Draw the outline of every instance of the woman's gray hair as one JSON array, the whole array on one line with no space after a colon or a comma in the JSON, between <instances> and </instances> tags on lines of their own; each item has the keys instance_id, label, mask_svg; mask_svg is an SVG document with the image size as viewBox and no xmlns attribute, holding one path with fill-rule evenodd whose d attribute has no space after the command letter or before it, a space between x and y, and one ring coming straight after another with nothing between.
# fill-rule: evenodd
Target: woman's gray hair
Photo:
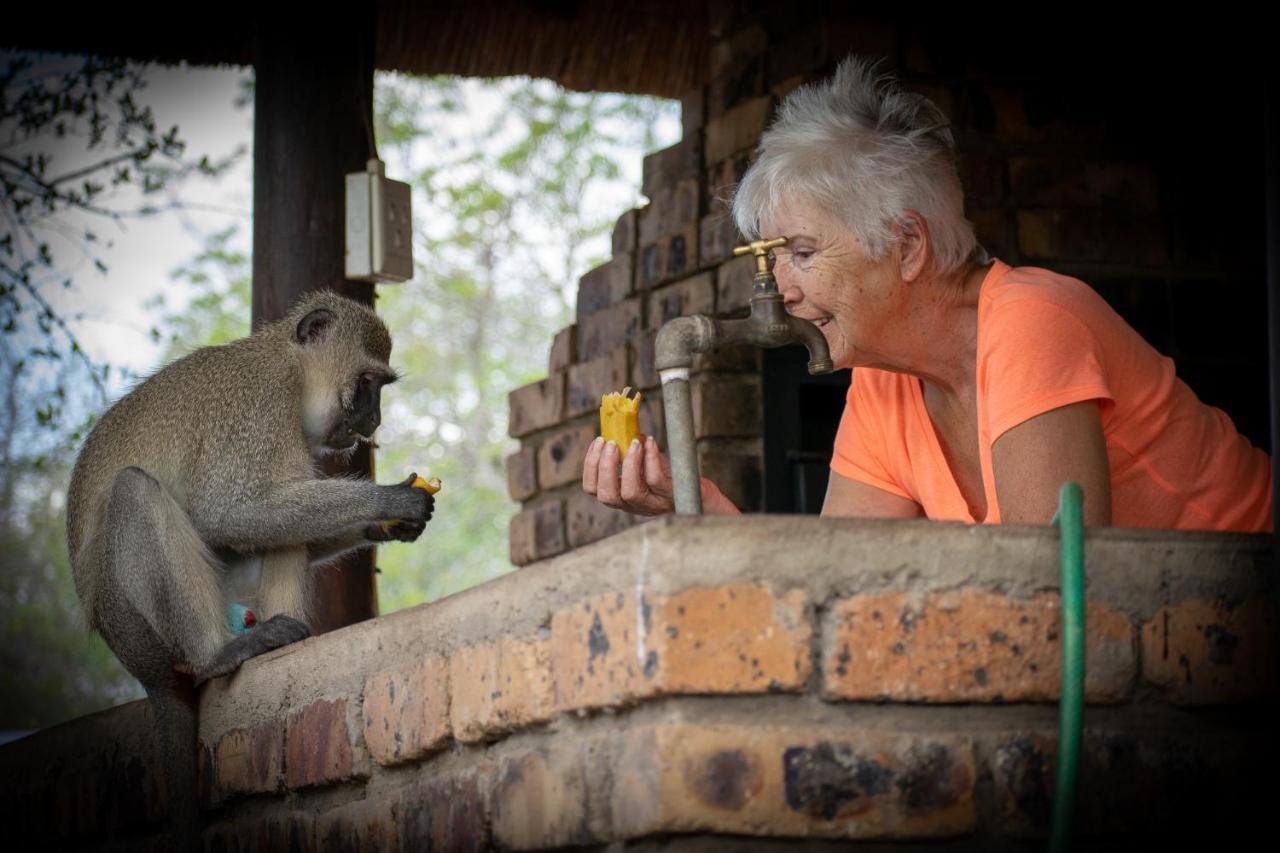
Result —
<instances>
[{"instance_id":1,"label":"woman's gray hair","mask_svg":"<svg viewBox=\"0 0 1280 853\"><path fill-rule=\"evenodd\" d=\"M758 159L747 171L735 194L732 210L739 230L751 240L760 239L760 221L771 219L788 199L813 203L847 226L872 259L882 258L896 240L894 227L910 209L928 221L935 267L942 272L954 271L973 254L984 255L964 214L962 189L957 172L954 142L947 117L927 97L904 91L870 62L852 56L841 63L831 79L795 90L781 104L778 117L760 139Z\"/></svg>"}]
</instances>

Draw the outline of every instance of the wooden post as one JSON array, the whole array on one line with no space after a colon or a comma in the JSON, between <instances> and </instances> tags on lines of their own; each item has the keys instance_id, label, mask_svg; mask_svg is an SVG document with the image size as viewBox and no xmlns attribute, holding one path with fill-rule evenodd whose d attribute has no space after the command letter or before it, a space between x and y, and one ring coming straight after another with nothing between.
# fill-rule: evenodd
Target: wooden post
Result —
<instances>
[{"instance_id":1,"label":"wooden post","mask_svg":"<svg viewBox=\"0 0 1280 853\"><path fill-rule=\"evenodd\" d=\"M344 5L339 12L314 13L293 9L289 15L269 6L259 13L255 35L254 207L252 317L253 328L282 317L294 302L309 291L328 288L372 306L373 285L344 280L344 174L363 170L370 153L376 10L371 1ZM317 634L373 617L377 608L372 549L320 571L315 579L316 603L314 629ZM363 445L348 466L328 472L373 475L372 453Z\"/></svg>"}]
</instances>

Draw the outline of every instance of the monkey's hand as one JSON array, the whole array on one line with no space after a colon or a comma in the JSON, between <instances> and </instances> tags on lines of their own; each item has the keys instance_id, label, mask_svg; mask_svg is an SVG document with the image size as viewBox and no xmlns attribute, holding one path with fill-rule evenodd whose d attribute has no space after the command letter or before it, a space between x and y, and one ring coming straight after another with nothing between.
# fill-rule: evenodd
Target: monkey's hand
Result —
<instances>
[{"instance_id":1,"label":"monkey's hand","mask_svg":"<svg viewBox=\"0 0 1280 853\"><path fill-rule=\"evenodd\" d=\"M413 542L421 535L432 516L434 508L434 496L428 491L420 486L412 485L419 479L417 474L413 473L400 483L393 486L383 487L392 492L391 502L399 506L404 506L406 511L397 513L395 517L376 525L370 525L365 530L365 537L371 541L394 541Z\"/></svg>"},{"instance_id":2,"label":"monkey's hand","mask_svg":"<svg viewBox=\"0 0 1280 853\"><path fill-rule=\"evenodd\" d=\"M365 528L364 535L366 539L372 542L386 542L391 541L412 542L419 538L425 528L425 522L409 522L402 519L377 525L370 525Z\"/></svg>"}]
</instances>

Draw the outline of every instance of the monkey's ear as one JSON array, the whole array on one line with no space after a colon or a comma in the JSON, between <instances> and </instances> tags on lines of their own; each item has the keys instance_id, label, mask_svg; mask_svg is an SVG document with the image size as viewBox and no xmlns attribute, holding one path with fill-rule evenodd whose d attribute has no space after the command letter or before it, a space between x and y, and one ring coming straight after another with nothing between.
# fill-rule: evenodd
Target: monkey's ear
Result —
<instances>
[{"instance_id":1,"label":"monkey's ear","mask_svg":"<svg viewBox=\"0 0 1280 853\"><path fill-rule=\"evenodd\" d=\"M300 320L296 330L297 342L304 345L316 343L323 339L337 318L331 310L320 308L310 312Z\"/></svg>"}]
</instances>

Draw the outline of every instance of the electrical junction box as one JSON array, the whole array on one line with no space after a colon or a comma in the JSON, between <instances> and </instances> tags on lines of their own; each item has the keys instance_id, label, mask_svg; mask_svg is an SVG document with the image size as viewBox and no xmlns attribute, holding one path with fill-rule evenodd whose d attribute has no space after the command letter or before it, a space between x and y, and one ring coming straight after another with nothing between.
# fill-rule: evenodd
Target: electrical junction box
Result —
<instances>
[{"instance_id":1,"label":"electrical junction box","mask_svg":"<svg viewBox=\"0 0 1280 853\"><path fill-rule=\"evenodd\" d=\"M346 200L345 275L347 279L383 283L405 281L413 277L411 213L411 187L406 183L385 178L383 161L370 159L364 172L346 174Z\"/></svg>"}]
</instances>

